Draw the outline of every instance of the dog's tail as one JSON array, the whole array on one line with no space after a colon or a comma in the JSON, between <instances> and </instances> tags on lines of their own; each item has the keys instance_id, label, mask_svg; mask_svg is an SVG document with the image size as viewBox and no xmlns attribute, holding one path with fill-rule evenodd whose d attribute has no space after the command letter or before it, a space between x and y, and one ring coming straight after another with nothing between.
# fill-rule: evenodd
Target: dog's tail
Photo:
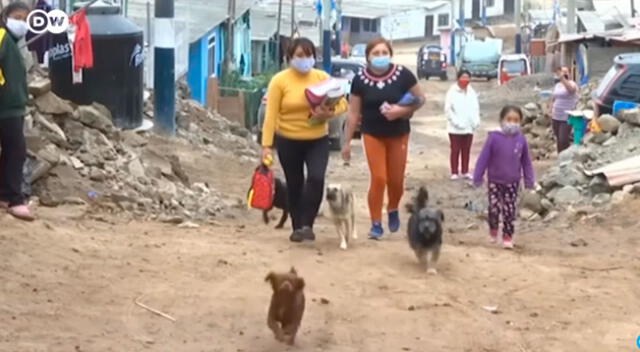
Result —
<instances>
[{"instance_id":1,"label":"dog's tail","mask_svg":"<svg viewBox=\"0 0 640 352\"><path fill-rule=\"evenodd\" d=\"M423 187L420 187L417 194L416 199L415 205L417 209L422 209L426 207L429 200L429 194L427 189L425 186L421 186Z\"/></svg>"}]
</instances>

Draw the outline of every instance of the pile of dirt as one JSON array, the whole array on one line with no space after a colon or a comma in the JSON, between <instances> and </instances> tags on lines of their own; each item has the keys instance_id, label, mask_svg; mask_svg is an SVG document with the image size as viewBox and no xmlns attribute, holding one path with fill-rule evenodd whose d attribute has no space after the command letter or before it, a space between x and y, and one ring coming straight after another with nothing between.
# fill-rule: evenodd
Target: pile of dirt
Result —
<instances>
[{"instance_id":1,"label":"pile of dirt","mask_svg":"<svg viewBox=\"0 0 640 352\"><path fill-rule=\"evenodd\" d=\"M620 204L632 195L640 195L640 183L633 183L612 187L604 175L590 172L604 166L640 155L640 109L624 110L617 118L607 114L600 117L596 120L603 131L590 133L586 136L582 145L574 145L558 155L558 163L549 169L540 180L538 193L525 196L525 208L530 211L529 216L546 216L555 209L565 209L570 206L579 208L586 213L595 212L600 208L606 208L613 204Z\"/></svg>"},{"instance_id":2,"label":"pile of dirt","mask_svg":"<svg viewBox=\"0 0 640 352\"><path fill-rule=\"evenodd\" d=\"M109 110L100 104L77 106L60 98L50 91L50 82L46 79L36 79L30 83L31 100L25 126L29 157L25 167L26 181L24 187L25 194L36 196L42 206L56 206L62 204L89 204L111 212L125 212L138 217L178 223L194 220L205 220L217 215L238 202L226 197L223 190L217 190L207 183L194 183L184 168L177 154L163 153L149 146L151 140L169 145L187 144L195 150L215 155L224 155L238 162L257 160L258 150L248 130L205 109L194 100L177 99L178 138L163 138L146 131L120 130L114 127ZM153 107L148 100L145 107L153 112Z\"/></svg>"}]
</instances>

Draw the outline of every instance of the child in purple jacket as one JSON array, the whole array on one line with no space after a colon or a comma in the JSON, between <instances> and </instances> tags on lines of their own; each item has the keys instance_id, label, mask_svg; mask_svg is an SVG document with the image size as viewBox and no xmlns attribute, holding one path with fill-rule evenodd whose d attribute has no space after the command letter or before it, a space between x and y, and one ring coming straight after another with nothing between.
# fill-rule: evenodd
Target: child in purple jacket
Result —
<instances>
[{"instance_id":1,"label":"child in purple jacket","mask_svg":"<svg viewBox=\"0 0 640 352\"><path fill-rule=\"evenodd\" d=\"M488 220L492 244L497 242L499 224L501 214L503 223L503 248L508 249L513 249L514 222L516 218L518 193L520 182L524 175L524 181L526 189L534 189L534 172L526 138L520 131L523 115L520 107L507 105L500 112L501 131L490 132L486 142L476 164L473 182L475 186L482 186L484 175L488 170L488 185L489 207Z\"/></svg>"}]
</instances>

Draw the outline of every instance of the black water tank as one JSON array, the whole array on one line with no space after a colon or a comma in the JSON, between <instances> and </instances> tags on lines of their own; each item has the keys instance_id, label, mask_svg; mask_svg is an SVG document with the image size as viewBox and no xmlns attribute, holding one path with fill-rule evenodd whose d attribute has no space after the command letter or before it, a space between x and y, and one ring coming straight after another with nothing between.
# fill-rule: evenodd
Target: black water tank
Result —
<instances>
[{"instance_id":1,"label":"black water tank","mask_svg":"<svg viewBox=\"0 0 640 352\"><path fill-rule=\"evenodd\" d=\"M69 44L66 34L53 36L53 48L49 51L50 74L53 92L61 97L77 104L86 105L96 102L103 104L111 111L114 123L118 128L131 129L141 126L143 117L143 30L121 15L119 6L114 6L99 1L87 9L87 16L91 29L94 63L94 68L83 70L83 82L79 84L72 84L72 62Z\"/></svg>"}]
</instances>

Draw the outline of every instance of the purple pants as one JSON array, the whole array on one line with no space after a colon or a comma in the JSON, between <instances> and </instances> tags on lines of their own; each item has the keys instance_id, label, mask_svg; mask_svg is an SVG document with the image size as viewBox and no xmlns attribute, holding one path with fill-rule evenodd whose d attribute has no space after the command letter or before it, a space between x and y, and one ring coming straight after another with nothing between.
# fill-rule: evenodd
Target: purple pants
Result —
<instances>
[{"instance_id":1,"label":"purple pants","mask_svg":"<svg viewBox=\"0 0 640 352\"><path fill-rule=\"evenodd\" d=\"M500 219L502 215L503 227L503 238L512 238L515 232L514 223L516 219L518 193L519 183L505 184L489 183L489 204L488 219L490 230L497 232L499 227Z\"/></svg>"}]
</instances>

